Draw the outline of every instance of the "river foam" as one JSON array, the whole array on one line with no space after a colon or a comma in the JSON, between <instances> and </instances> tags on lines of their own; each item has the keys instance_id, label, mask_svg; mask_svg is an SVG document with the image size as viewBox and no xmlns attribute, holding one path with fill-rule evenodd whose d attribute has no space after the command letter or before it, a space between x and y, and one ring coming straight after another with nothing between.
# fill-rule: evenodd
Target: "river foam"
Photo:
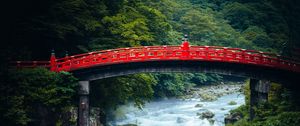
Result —
<instances>
[{"instance_id":1,"label":"river foam","mask_svg":"<svg viewBox=\"0 0 300 126\"><path fill-rule=\"evenodd\" d=\"M131 104L125 105L118 108L119 114L122 113L122 115L114 120L109 121L109 124L115 126L129 124L136 124L139 126L224 126L224 122L225 114L228 114L230 110L234 109L243 104L244 104L244 95L236 93L235 94L231 94L223 96L219 98L215 101L209 102L204 102L197 99L189 99L185 100L175 99L164 99L160 100L152 101L146 104L142 110L137 109ZM205 111L211 111L216 115L212 119L214 123L206 119L200 119L197 114ZM234 101L238 104L234 105L227 105L230 101ZM202 107L194 107L198 104L202 104Z\"/></svg>"}]
</instances>

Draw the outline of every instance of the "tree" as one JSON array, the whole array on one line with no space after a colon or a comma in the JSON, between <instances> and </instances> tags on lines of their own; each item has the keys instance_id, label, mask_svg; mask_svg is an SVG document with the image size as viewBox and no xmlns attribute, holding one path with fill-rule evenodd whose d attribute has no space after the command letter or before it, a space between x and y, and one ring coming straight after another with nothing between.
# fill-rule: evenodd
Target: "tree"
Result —
<instances>
[{"instance_id":1,"label":"tree","mask_svg":"<svg viewBox=\"0 0 300 126\"><path fill-rule=\"evenodd\" d=\"M209 41L210 36L212 36L217 29L217 25L212 14L213 13L208 13L206 12L211 10L199 10L201 11L195 10L191 10L187 12L186 13L183 17L182 17L180 21L182 24L182 32L190 35L190 39L194 41L201 41L206 42L204 41Z\"/></svg>"},{"instance_id":2,"label":"tree","mask_svg":"<svg viewBox=\"0 0 300 126\"><path fill-rule=\"evenodd\" d=\"M93 103L92 106L98 106L96 107L106 108L107 110L112 109L118 106L118 105L127 103L130 101L134 101L136 106L141 107L145 102L146 101L151 99L153 95L154 91L153 92L152 86L157 84L155 83L157 83L153 76L149 74L138 74L134 75L131 75L119 77L105 79L92 82L91 87L92 85L91 92L91 99L96 102Z\"/></svg>"},{"instance_id":3,"label":"tree","mask_svg":"<svg viewBox=\"0 0 300 126\"><path fill-rule=\"evenodd\" d=\"M125 45L130 46L138 46L143 41L150 41L154 40L153 36L150 32L149 28L146 26L148 25L144 16L138 12L135 8L129 7L125 8L123 12L111 17L107 16L102 20L104 24L108 26L108 28L112 35L114 35L121 38L121 42L125 43Z\"/></svg>"},{"instance_id":4,"label":"tree","mask_svg":"<svg viewBox=\"0 0 300 126\"><path fill-rule=\"evenodd\" d=\"M258 13L256 13L254 8L253 8L247 4L243 4L238 2L232 2L234 3L229 3L225 5L222 11L222 12L224 15L224 19L226 19L230 21L230 25L236 29L242 30L246 29L250 24L251 26L253 22L254 23L255 18L252 18Z\"/></svg>"},{"instance_id":5,"label":"tree","mask_svg":"<svg viewBox=\"0 0 300 126\"><path fill-rule=\"evenodd\" d=\"M6 75L1 76L8 76L7 80L1 85L1 96L7 96L0 98L1 104L0 110L2 114L0 118L2 122L4 122L8 125L54 125L60 120L62 115L64 111L68 110L68 107L72 106L72 102L75 95L76 95L77 81L70 73L64 72L59 73L51 72L43 68L37 68L33 69L26 69L22 70L12 71Z\"/></svg>"}]
</instances>

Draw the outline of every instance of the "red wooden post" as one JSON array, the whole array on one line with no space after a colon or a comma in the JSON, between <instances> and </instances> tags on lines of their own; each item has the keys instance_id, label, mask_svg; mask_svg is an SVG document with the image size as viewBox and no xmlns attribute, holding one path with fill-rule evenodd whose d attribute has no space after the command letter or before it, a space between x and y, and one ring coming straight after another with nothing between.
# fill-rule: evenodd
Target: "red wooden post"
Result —
<instances>
[{"instance_id":1,"label":"red wooden post","mask_svg":"<svg viewBox=\"0 0 300 126\"><path fill-rule=\"evenodd\" d=\"M65 53L65 60L62 62L64 62L62 68L63 70L68 71L70 70L70 66L71 62L70 64L70 58L67 50Z\"/></svg>"},{"instance_id":2,"label":"red wooden post","mask_svg":"<svg viewBox=\"0 0 300 126\"><path fill-rule=\"evenodd\" d=\"M187 39L187 36L185 35L184 41L181 46L182 52L183 50L182 55L184 58L188 58L189 56L189 50L190 46L189 48L189 43Z\"/></svg>"},{"instance_id":3,"label":"red wooden post","mask_svg":"<svg viewBox=\"0 0 300 126\"><path fill-rule=\"evenodd\" d=\"M227 47L223 47L223 59L222 57L223 61L228 61L227 56Z\"/></svg>"},{"instance_id":4,"label":"red wooden post","mask_svg":"<svg viewBox=\"0 0 300 126\"><path fill-rule=\"evenodd\" d=\"M148 48L145 46L143 49L143 50L144 55L143 60L147 59L146 60L148 59L148 50L147 52Z\"/></svg>"},{"instance_id":5,"label":"red wooden post","mask_svg":"<svg viewBox=\"0 0 300 126\"><path fill-rule=\"evenodd\" d=\"M210 50L209 46L205 46L205 51L204 49L205 57L206 60L210 60L211 56L210 58L210 53L209 52Z\"/></svg>"},{"instance_id":6,"label":"red wooden post","mask_svg":"<svg viewBox=\"0 0 300 126\"><path fill-rule=\"evenodd\" d=\"M53 49L52 51L50 61L50 69L51 71L55 71L56 73L57 69L57 64L55 54Z\"/></svg>"},{"instance_id":7,"label":"red wooden post","mask_svg":"<svg viewBox=\"0 0 300 126\"><path fill-rule=\"evenodd\" d=\"M241 62L244 63L246 62L245 56L246 54L246 51L245 53L246 49L241 49Z\"/></svg>"}]
</instances>

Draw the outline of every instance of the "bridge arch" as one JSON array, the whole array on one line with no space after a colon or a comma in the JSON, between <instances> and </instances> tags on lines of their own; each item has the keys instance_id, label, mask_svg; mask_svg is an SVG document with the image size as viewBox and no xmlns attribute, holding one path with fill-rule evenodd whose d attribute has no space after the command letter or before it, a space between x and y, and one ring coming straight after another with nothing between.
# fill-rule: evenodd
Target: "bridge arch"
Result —
<instances>
[{"instance_id":1,"label":"bridge arch","mask_svg":"<svg viewBox=\"0 0 300 126\"><path fill-rule=\"evenodd\" d=\"M218 62L202 61L174 60L167 60L163 61L157 61L139 62L135 62L118 64L114 64L102 66L96 66L88 68L71 71L75 76L81 80L86 80L90 81L107 78L120 76L133 74L144 73L162 73L195 72L213 73L225 75L229 75L250 78L260 80L267 80L280 83L284 83L288 84L297 80L298 80L300 73L279 69L264 67L255 65L247 64L230 63Z\"/></svg>"}]
</instances>

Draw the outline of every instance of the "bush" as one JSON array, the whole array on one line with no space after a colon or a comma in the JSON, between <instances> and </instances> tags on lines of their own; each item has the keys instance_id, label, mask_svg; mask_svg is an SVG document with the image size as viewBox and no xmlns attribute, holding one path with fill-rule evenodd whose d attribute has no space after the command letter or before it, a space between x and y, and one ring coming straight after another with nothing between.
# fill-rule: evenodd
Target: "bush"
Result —
<instances>
[{"instance_id":1,"label":"bush","mask_svg":"<svg viewBox=\"0 0 300 126\"><path fill-rule=\"evenodd\" d=\"M13 70L6 74L9 76L5 80L6 87L0 89L1 96L5 95L7 97L1 97L0 102L0 112L4 114L0 116L0 121L6 120L6 124L11 125L20 125L37 124L42 120L46 118L47 122L52 123L47 125L53 125L60 120L60 116L65 110L67 108L73 105L72 101L76 93L77 83L77 79L73 77L70 73L64 72L56 73L43 68L34 68L36 69L31 69Z\"/></svg>"},{"instance_id":2,"label":"bush","mask_svg":"<svg viewBox=\"0 0 300 126\"><path fill-rule=\"evenodd\" d=\"M264 125L269 126L299 126L300 124L300 112L284 112L278 115L279 116L271 117L264 122Z\"/></svg>"},{"instance_id":3,"label":"bush","mask_svg":"<svg viewBox=\"0 0 300 126\"><path fill-rule=\"evenodd\" d=\"M227 104L230 105L236 105L237 103L235 101L231 101Z\"/></svg>"}]
</instances>

